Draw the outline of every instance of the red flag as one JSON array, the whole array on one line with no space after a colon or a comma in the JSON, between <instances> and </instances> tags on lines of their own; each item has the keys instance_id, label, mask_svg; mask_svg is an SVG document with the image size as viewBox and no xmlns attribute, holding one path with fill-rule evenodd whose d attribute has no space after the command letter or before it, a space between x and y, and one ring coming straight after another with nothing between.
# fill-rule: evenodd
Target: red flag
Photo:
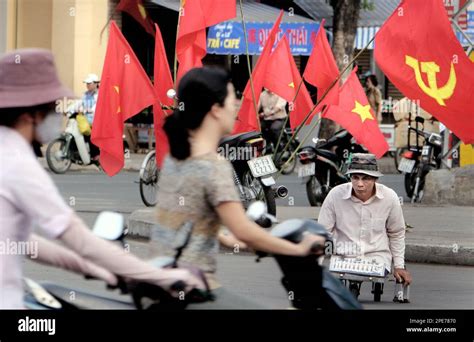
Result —
<instances>
[{"instance_id":1,"label":"red flag","mask_svg":"<svg viewBox=\"0 0 474 342\"><path fill-rule=\"evenodd\" d=\"M272 49L275 42L276 36L279 30L279 26L284 13L282 9L271 31L256 65L252 73L253 84L256 98L255 101L258 103L266 75L266 71ZM242 103L238 115L238 119L235 124L234 129L232 133L234 134L258 130L257 114L255 110L252 93L252 89L249 80L245 88L242 98Z\"/></svg>"},{"instance_id":2,"label":"red flag","mask_svg":"<svg viewBox=\"0 0 474 342\"><path fill-rule=\"evenodd\" d=\"M313 106L309 93L303 82L295 100L295 96L302 79L291 52L287 38L284 36L280 41L272 54L267 67L264 86L284 99L289 103L290 115L290 123L292 130L301 124L304 118L311 110Z\"/></svg>"},{"instance_id":3,"label":"red flag","mask_svg":"<svg viewBox=\"0 0 474 342\"><path fill-rule=\"evenodd\" d=\"M163 129L164 120L167 114L166 111L162 109L161 105L173 106L173 99L170 99L167 95L167 91L173 88L173 82L161 34L159 27L155 24L156 31L154 69L154 86L156 95L159 101L155 103L153 108L156 151L156 162L159 168L161 168L164 157L169 151L169 143L166 134Z\"/></svg>"},{"instance_id":4,"label":"red flag","mask_svg":"<svg viewBox=\"0 0 474 342\"><path fill-rule=\"evenodd\" d=\"M338 106L332 105L321 115L336 122L349 131L356 140L367 148L371 153L375 154L377 158L380 158L388 151L389 147L379 127L364 91L356 74L356 69L354 69L340 90Z\"/></svg>"},{"instance_id":5,"label":"red flag","mask_svg":"<svg viewBox=\"0 0 474 342\"><path fill-rule=\"evenodd\" d=\"M220 22L234 18L236 15L236 0L181 0L179 31L176 46L177 59L179 60L178 81L190 68L203 66L201 60L206 54L206 27L214 25Z\"/></svg>"},{"instance_id":6,"label":"red flag","mask_svg":"<svg viewBox=\"0 0 474 342\"><path fill-rule=\"evenodd\" d=\"M154 103L155 99L153 87L149 79L131 48L113 20L110 27L110 34L102 74L102 80L98 98L92 131L92 142L100 148L100 163L104 170L109 176L113 176L120 171L124 164L123 142L122 138L123 134L124 121L128 119Z\"/></svg>"},{"instance_id":7,"label":"red flag","mask_svg":"<svg viewBox=\"0 0 474 342\"><path fill-rule=\"evenodd\" d=\"M325 20L323 19L320 24L320 27L315 40L312 52L310 56L303 76L307 82L318 88L318 101L321 97L339 75L339 70L327 38L324 26ZM319 104L314 113L318 113L322 110L324 105L337 105L339 100L339 87L337 83L329 92L323 101Z\"/></svg>"},{"instance_id":8,"label":"red flag","mask_svg":"<svg viewBox=\"0 0 474 342\"><path fill-rule=\"evenodd\" d=\"M413 100L419 100L421 107L445 125L465 143L474 143L474 65L469 59L453 33L452 28L442 1L438 0L408 1L404 0L400 4L378 32L375 41L375 57L378 65L393 83L404 95Z\"/></svg>"},{"instance_id":9,"label":"red flag","mask_svg":"<svg viewBox=\"0 0 474 342\"><path fill-rule=\"evenodd\" d=\"M153 22L150 18L143 4L143 0L122 0L116 7L117 10L126 12L142 25L145 30L154 37L155 34L153 26Z\"/></svg>"}]
</instances>

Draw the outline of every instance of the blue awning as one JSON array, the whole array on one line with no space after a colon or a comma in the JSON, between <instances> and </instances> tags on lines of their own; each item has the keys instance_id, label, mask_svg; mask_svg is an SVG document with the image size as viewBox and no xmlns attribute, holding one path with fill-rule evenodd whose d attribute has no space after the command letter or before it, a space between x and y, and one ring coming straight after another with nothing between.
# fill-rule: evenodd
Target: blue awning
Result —
<instances>
[{"instance_id":1,"label":"blue awning","mask_svg":"<svg viewBox=\"0 0 474 342\"><path fill-rule=\"evenodd\" d=\"M354 44L354 48L360 50L364 48L374 36L376 32L381 28L377 26L370 26L368 27L358 27L356 33ZM374 41L372 41L368 47L369 50L374 48Z\"/></svg>"},{"instance_id":2,"label":"blue awning","mask_svg":"<svg viewBox=\"0 0 474 342\"><path fill-rule=\"evenodd\" d=\"M463 32L467 35L471 42L474 42L474 10L468 10L466 19L467 21L466 25L466 29ZM469 42L462 33L457 30L455 30L456 35L460 42L463 46L469 46Z\"/></svg>"},{"instance_id":3,"label":"blue awning","mask_svg":"<svg viewBox=\"0 0 474 342\"><path fill-rule=\"evenodd\" d=\"M207 53L211 54L230 55L238 55L246 53L246 46L243 26L241 22L229 21L214 26L209 29L207 39ZM295 55L310 55L312 50L313 43L320 25L315 23L282 23L280 26L280 31L277 38L278 42L285 34L289 42L292 54ZM246 25L249 54L254 55L260 54L264 46L274 22L259 23L261 22L247 22Z\"/></svg>"}]
</instances>

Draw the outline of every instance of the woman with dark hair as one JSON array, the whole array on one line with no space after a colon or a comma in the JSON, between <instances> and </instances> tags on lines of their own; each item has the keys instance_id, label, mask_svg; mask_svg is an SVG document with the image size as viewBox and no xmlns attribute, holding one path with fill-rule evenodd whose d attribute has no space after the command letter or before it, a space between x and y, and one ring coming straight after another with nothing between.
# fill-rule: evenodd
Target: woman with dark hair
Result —
<instances>
[{"instance_id":1,"label":"woman with dark hair","mask_svg":"<svg viewBox=\"0 0 474 342\"><path fill-rule=\"evenodd\" d=\"M223 309L256 308L254 304L221 288L215 276L216 268L216 257L220 242L234 248L242 243L256 250L287 255L306 255L310 253L311 245L316 242L323 243L323 238L307 235L301 243L296 244L274 237L247 218L233 181L233 171L230 162L219 156L217 150L221 138L232 131L236 117L235 91L227 72L215 68L205 67L190 70L181 80L178 89L178 99L177 108L173 114L166 119L164 126L170 145L170 155L165 159L158 184L157 203L157 214L158 222L152 234L152 245L158 254L173 255L173 242L178 228L185 222L191 220L195 225L189 245L183 252L181 261L198 267L205 272L207 279L218 299L207 306L202 304L198 308L216 308ZM232 234L225 236L220 233L221 225L226 226Z\"/></svg>"},{"instance_id":2,"label":"woman with dark hair","mask_svg":"<svg viewBox=\"0 0 474 342\"><path fill-rule=\"evenodd\" d=\"M378 87L378 81L375 75L371 74L366 77L366 94L370 105L376 115L377 120L379 124L382 122L382 95L380 90Z\"/></svg>"}]
</instances>

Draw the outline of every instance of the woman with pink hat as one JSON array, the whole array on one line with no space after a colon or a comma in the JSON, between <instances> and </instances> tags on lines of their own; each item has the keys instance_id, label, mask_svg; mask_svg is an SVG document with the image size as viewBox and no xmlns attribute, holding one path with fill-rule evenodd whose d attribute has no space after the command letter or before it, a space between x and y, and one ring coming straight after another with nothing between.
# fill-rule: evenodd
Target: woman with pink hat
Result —
<instances>
[{"instance_id":1,"label":"woman with pink hat","mask_svg":"<svg viewBox=\"0 0 474 342\"><path fill-rule=\"evenodd\" d=\"M72 92L63 86L59 81L51 52L40 49L26 49L13 51L0 57L0 213L0 243L4 245L32 241L37 244L37 260L102 279L111 285L117 285L116 275L128 279L148 282L169 289L175 281L182 280L187 284L187 290L197 287L204 288L204 284L189 272L181 269L167 270L159 270L110 243L94 236L85 224L63 200L51 178L37 160L34 152L40 152L39 147L58 136L61 130L62 116L55 111L57 100L73 96ZM23 307L22 264L22 256L17 253L0 253L0 309L18 309ZM32 234L36 227L48 238L61 240L65 248Z\"/></svg>"}]
</instances>

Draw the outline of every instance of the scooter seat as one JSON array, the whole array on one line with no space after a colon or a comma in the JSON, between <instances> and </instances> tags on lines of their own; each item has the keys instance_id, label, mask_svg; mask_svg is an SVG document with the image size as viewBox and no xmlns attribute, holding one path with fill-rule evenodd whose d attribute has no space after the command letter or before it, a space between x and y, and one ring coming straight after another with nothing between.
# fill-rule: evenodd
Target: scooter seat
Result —
<instances>
[{"instance_id":1,"label":"scooter seat","mask_svg":"<svg viewBox=\"0 0 474 342\"><path fill-rule=\"evenodd\" d=\"M324 149L316 149L316 154L321 156L330 160L338 165L339 163L339 158L336 154L331 151Z\"/></svg>"},{"instance_id":2,"label":"scooter seat","mask_svg":"<svg viewBox=\"0 0 474 342\"><path fill-rule=\"evenodd\" d=\"M256 131L252 131L254 132L250 132L241 134L232 135L227 137L225 137L220 141L220 146L225 145L238 146L244 141L262 137L261 133Z\"/></svg>"},{"instance_id":3,"label":"scooter seat","mask_svg":"<svg viewBox=\"0 0 474 342\"><path fill-rule=\"evenodd\" d=\"M60 285L49 283L41 283L41 286L45 289L52 295L61 301L67 302L68 303L79 309L89 309L98 310L102 309L111 310L132 310L136 309L131 300L128 302L124 300L126 298L115 299L84 292L74 289L64 287Z\"/></svg>"}]
</instances>

